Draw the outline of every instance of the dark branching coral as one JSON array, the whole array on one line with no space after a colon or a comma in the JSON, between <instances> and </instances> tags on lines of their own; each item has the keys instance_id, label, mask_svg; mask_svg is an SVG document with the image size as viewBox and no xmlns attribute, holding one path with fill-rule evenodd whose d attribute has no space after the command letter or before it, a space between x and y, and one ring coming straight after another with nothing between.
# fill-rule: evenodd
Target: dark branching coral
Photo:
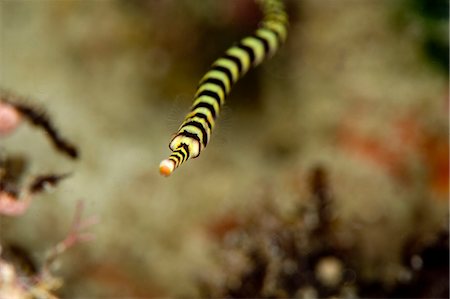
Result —
<instances>
[{"instance_id":1,"label":"dark branching coral","mask_svg":"<svg viewBox=\"0 0 450 299\"><path fill-rule=\"evenodd\" d=\"M56 259L63 253L78 243L92 239L92 235L83 230L95 223L95 219L81 220L81 214L83 206L81 201L77 207L73 222L68 234L64 239L49 250L47 257L42 264L37 263L28 249L19 244L0 239L0 298L57 298L54 292L62 286L62 280L53 274L52 267ZM0 159L0 216L20 217L29 209L33 198L40 193L44 192L50 187L55 187L69 174L57 174L51 173L39 175L32 178L27 178L26 173L30 161L26 156L9 154L2 148ZM57 150L73 158L78 158L78 151L75 146L64 139L58 132L46 113L36 109L14 96L0 92L0 136L13 133L24 117L33 124L43 129L55 146Z\"/></svg>"},{"instance_id":2,"label":"dark branching coral","mask_svg":"<svg viewBox=\"0 0 450 299\"><path fill-rule=\"evenodd\" d=\"M448 232L445 228L441 236L433 244L412 246L405 244L404 261L403 270L399 272L400 279L393 285L387 285L382 277L374 277L368 278L360 274L364 271L357 248L340 241L336 233L337 221L334 216L331 186L326 169L322 167L317 167L310 171L310 195L314 206L311 210L300 209L295 219L282 217L270 203L244 214L235 226L230 226L226 233L219 236L220 241L223 273L218 276L210 275L202 280L199 287L202 297L251 298L326 298L332 297L367 298L379 297L388 298L422 297L448 298Z\"/></svg>"},{"instance_id":3,"label":"dark branching coral","mask_svg":"<svg viewBox=\"0 0 450 299\"><path fill-rule=\"evenodd\" d=\"M77 147L61 135L51 120L47 112L46 112L41 108L37 108L32 105L27 103L23 98L0 90L0 102L6 103L10 105L16 109L24 118L28 120L31 124L40 128L46 133L50 140L58 151L65 154L74 159L78 158L79 154Z\"/></svg>"}]
</instances>

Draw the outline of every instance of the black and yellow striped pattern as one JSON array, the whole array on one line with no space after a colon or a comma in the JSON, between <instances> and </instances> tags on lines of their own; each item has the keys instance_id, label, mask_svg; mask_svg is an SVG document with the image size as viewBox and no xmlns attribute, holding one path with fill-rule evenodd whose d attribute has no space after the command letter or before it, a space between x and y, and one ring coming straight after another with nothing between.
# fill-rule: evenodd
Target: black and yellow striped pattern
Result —
<instances>
[{"instance_id":1,"label":"black and yellow striped pattern","mask_svg":"<svg viewBox=\"0 0 450 299\"><path fill-rule=\"evenodd\" d=\"M208 143L217 118L228 94L235 83L252 67L256 67L265 59L273 55L285 40L287 35L288 18L281 0L257 0L263 9L264 17L259 28L251 35L242 39L235 45L230 48L219 58L213 63L211 68L200 81L191 110L170 143L169 147L173 152L168 159L162 161L160 165L160 171L162 175L168 176L185 161L191 158L196 158Z\"/></svg>"}]
</instances>

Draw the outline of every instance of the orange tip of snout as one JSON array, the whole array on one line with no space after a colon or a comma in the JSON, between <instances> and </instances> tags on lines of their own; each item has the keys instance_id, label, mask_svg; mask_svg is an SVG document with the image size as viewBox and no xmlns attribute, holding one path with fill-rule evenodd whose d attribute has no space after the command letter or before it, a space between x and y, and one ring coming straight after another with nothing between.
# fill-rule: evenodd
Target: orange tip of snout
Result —
<instances>
[{"instance_id":1,"label":"orange tip of snout","mask_svg":"<svg viewBox=\"0 0 450 299\"><path fill-rule=\"evenodd\" d=\"M174 163L172 160L166 159L161 162L159 168L160 174L167 177L168 176L172 173L175 167Z\"/></svg>"}]
</instances>

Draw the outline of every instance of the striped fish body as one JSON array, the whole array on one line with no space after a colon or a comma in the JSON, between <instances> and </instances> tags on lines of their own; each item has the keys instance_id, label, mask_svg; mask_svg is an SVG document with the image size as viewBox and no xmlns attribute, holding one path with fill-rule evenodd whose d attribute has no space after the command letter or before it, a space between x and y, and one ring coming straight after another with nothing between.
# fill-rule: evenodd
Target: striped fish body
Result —
<instances>
[{"instance_id":1,"label":"striped fish body","mask_svg":"<svg viewBox=\"0 0 450 299\"><path fill-rule=\"evenodd\" d=\"M224 103L234 84L252 68L257 66L274 54L285 40L287 35L288 18L281 0L259 0L264 16L259 27L253 34L242 39L228 50L220 57L214 61L210 69L201 79L194 97L194 102L188 114L169 144L172 153L168 159L162 161L160 165L160 173L165 176L170 175L176 168L189 159L198 157L209 141L217 118Z\"/></svg>"}]
</instances>

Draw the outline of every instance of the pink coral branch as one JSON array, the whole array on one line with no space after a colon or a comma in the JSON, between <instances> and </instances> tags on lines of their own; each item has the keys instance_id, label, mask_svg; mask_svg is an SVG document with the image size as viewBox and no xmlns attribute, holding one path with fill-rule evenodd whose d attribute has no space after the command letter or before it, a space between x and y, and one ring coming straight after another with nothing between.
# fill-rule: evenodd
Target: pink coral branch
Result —
<instances>
[{"instance_id":1,"label":"pink coral branch","mask_svg":"<svg viewBox=\"0 0 450 299\"><path fill-rule=\"evenodd\" d=\"M74 217L67 236L53 247L50 251L39 274L25 279L20 280L13 266L9 264L0 257L0 299L7 298L43 298L58 299L52 292L60 287L62 283L61 279L53 276L50 269L56 259L70 248L79 243L89 241L94 238L94 234L84 231L99 222L96 217L90 217L86 219L82 219L82 213L84 206L83 201L78 201ZM25 211L31 200L30 194L26 199L19 200L5 192L0 192L0 212L17 215L21 212Z\"/></svg>"},{"instance_id":2,"label":"pink coral branch","mask_svg":"<svg viewBox=\"0 0 450 299\"><path fill-rule=\"evenodd\" d=\"M48 256L42 270L43 274L46 275L50 273L50 268L56 258L62 254L70 248L79 243L90 241L94 239L94 234L87 232L82 231L98 223L98 219L95 217L91 217L84 220L82 218L82 212L84 207L84 203L80 199L77 203L76 209L73 221L66 237L61 241L53 247Z\"/></svg>"}]
</instances>

